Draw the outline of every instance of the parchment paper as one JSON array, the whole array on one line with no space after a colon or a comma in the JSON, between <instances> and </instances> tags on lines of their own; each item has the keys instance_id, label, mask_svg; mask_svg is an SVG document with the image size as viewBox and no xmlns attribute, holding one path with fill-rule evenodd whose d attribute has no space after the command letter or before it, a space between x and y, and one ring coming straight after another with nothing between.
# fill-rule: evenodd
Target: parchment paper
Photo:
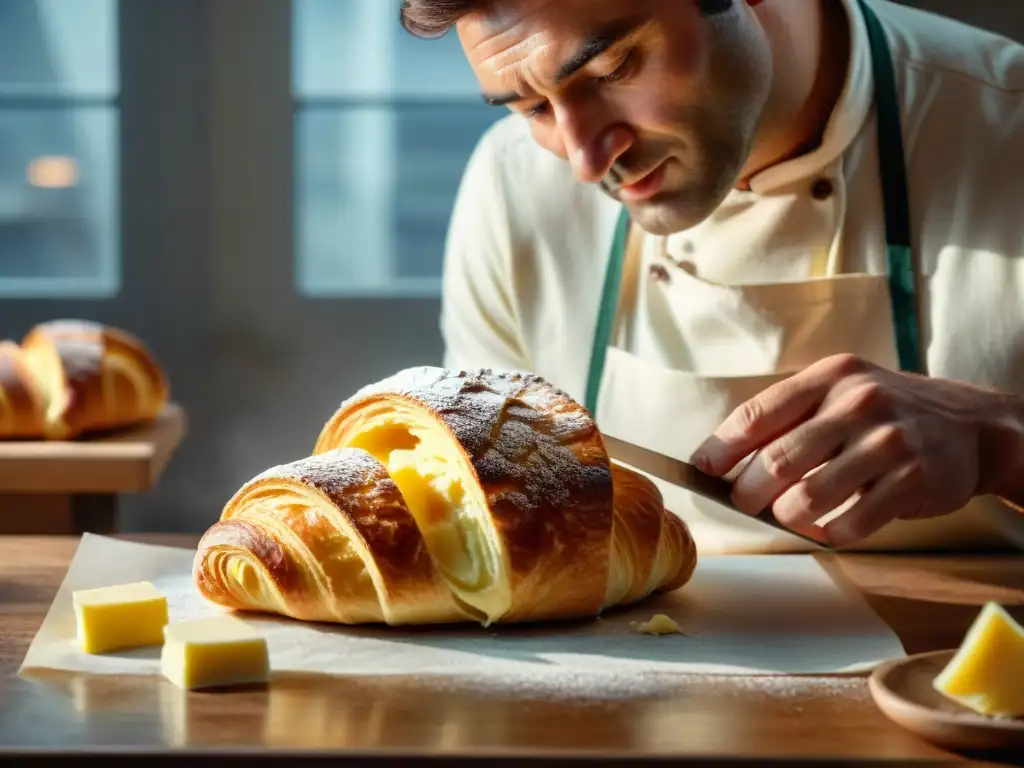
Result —
<instances>
[{"instance_id":1,"label":"parchment paper","mask_svg":"<svg viewBox=\"0 0 1024 768\"><path fill-rule=\"evenodd\" d=\"M485 628L469 625L414 630L310 624L253 614L242 617L267 635L272 670L354 676L410 675L505 676L546 674L705 673L737 675L861 673L888 659L905 656L900 641L860 596L836 585L823 568L808 554L703 557L691 583L675 594L656 597L632 608L607 613L599 620L518 627ZM222 610L199 597L190 578L193 550L147 545L86 534L42 625L29 648L20 672L40 668L99 674L160 675L158 647L101 655L84 654L76 648L72 591L148 579L167 594L172 622L214 614ZM664 612L681 625L685 635L648 636L638 633L636 625Z\"/></svg>"}]
</instances>

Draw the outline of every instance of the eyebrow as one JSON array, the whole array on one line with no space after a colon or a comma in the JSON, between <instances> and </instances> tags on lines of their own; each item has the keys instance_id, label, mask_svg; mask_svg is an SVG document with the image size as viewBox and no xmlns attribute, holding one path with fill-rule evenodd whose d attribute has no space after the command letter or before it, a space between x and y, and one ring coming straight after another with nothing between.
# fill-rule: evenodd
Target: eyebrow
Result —
<instances>
[{"instance_id":1,"label":"eyebrow","mask_svg":"<svg viewBox=\"0 0 1024 768\"><path fill-rule=\"evenodd\" d=\"M636 31L640 24L636 22L630 22L624 24L620 23L589 38L559 70L556 75L555 82L560 82L575 74L596 58ZM481 97L489 106L505 106L528 97L517 92L509 92L498 94L483 92Z\"/></svg>"}]
</instances>

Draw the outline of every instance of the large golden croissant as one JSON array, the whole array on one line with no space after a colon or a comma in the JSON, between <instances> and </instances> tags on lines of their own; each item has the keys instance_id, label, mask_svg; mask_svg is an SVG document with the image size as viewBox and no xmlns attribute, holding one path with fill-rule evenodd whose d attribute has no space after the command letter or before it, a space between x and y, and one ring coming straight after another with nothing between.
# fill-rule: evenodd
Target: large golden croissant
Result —
<instances>
[{"instance_id":1,"label":"large golden croissant","mask_svg":"<svg viewBox=\"0 0 1024 768\"><path fill-rule=\"evenodd\" d=\"M86 321L59 319L34 326L19 345L12 341L0 342L0 438L71 439L82 435L130 426L155 418L167 403L169 392L165 374L139 339L121 330Z\"/></svg>"},{"instance_id":2,"label":"large golden croissant","mask_svg":"<svg viewBox=\"0 0 1024 768\"><path fill-rule=\"evenodd\" d=\"M537 376L487 371L456 372L430 367L409 369L362 390L341 405L322 430L311 457L265 471L239 489L201 541L194 561L194 580L205 598L228 608L276 613L304 620L356 623L421 624L466 621L515 622L595 616L607 607L636 602L656 592L677 589L689 581L698 560L693 540L683 521L665 510L658 487L641 475L611 462L595 422L581 405Z\"/></svg>"}]
</instances>

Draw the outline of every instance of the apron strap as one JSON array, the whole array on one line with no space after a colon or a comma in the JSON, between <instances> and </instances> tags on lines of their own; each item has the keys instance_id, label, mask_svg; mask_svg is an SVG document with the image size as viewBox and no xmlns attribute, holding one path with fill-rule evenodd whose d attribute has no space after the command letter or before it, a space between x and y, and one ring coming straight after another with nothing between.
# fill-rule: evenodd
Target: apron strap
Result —
<instances>
[{"instance_id":1,"label":"apron strap","mask_svg":"<svg viewBox=\"0 0 1024 768\"><path fill-rule=\"evenodd\" d=\"M858 0L866 24L872 59L877 124L879 163L883 197L890 296L900 369L907 372L924 373L924 367L919 347L917 290L912 250L908 187L905 166L899 103L892 55L881 22L865 0ZM608 260L591 356L584 404L595 418L608 347L611 343L622 280L623 266L631 221L628 210L622 207Z\"/></svg>"},{"instance_id":2,"label":"apron strap","mask_svg":"<svg viewBox=\"0 0 1024 768\"><path fill-rule=\"evenodd\" d=\"M865 0L859 0L867 29L873 64L875 99L877 118L878 148L885 220L890 295L900 369L907 372L923 373L925 368L919 347L918 307L912 249L908 186L905 167L899 104L892 55L880 20Z\"/></svg>"},{"instance_id":3,"label":"apron strap","mask_svg":"<svg viewBox=\"0 0 1024 768\"><path fill-rule=\"evenodd\" d=\"M611 342L621 286L623 266L631 221L628 210L623 206L618 220L606 269L606 274L601 297L596 331L594 337L585 396L585 406L595 419L597 414L597 400L605 365L607 350Z\"/></svg>"}]
</instances>

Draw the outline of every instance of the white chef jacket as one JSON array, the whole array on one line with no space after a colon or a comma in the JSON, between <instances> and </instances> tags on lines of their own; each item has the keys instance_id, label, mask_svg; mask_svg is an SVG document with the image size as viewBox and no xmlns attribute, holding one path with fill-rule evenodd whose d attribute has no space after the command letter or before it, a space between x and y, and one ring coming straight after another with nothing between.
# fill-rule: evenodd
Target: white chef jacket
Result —
<instances>
[{"instance_id":1,"label":"white chef jacket","mask_svg":"<svg viewBox=\"0 0 1024 768\"><path fill-rule=\"evenodd\" d=\"M920 339L929 375L1024 393L1024 48L1004 37L884 0L870 0L890 42L900 102L916 268L920 275ZM721 286L757 292L763 286L832 281L853 275L884 277L887 271L870 53L864 21L855 0L842 0L851 20L851 57L847 81L818 149L764 170L751 178L749 190L733 190L707 221L669 237L645 235L634 302L620 319L616 346L650 370L697 376L766 376L808 364L821 345L793 343L782 354L751 325L734 337L728 323L697 322L690 310L704 293ZM535 144L525 118L510 114L485 133L470 159L454 208L445 257L441 324L446 366L531 370L583 401L607 260L621 206L596 187L576 182L567 163ZM895 522L863 546L905 548L1024 543L1024 517L991 498L974 500L967 511L933 521ZM802 548L797 540L785 541L727 516L712 516L675 501L673 510L689 523L704 551L771 551ZM665 419L645 440L619 435L685 459L725 413L713 413L682 443L674 434L684 419ZM597 421L633 419L634 402L623 399L621 390ZM841 322L806 325L801 332L845 333ZM644 376L633 376L635 402L645 400ZM668 499L679 491L658 483Z\"/></svg>"}]
</instances>

